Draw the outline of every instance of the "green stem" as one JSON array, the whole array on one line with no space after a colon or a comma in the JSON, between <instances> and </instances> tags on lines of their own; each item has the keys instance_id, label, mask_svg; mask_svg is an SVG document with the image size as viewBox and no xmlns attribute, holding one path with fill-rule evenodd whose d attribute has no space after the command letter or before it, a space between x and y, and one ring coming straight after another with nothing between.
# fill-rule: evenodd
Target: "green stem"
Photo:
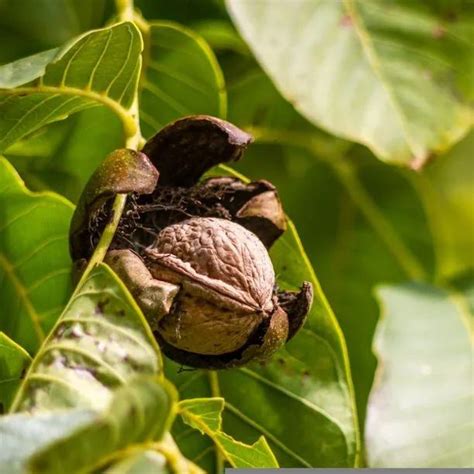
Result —
<instances>
[{"instance_id":1,"label":"green stem","mask_svg":"<svg viewBox=\"0 0 474 474\"><path fill-rule=\"evenodd\" d=\"M426 278L426 274L423 268L416 258L394 230L391 224L385 217L361 183L357 176L353 166L347 161L341 160L331 161L331 165L337 176L356 205L391 253L395 257L399 264L410 279L417 280L422 280Z\"/></svg>"},{"instance_id":2,"label":"green stem","mask_svg":"<svg viewBox=\"0 0 474 474\"><path fill-rule=\"evenodd\" d=\"M144 144L144 140L141 134L139 118L139 109L138 92L136 89L132 105L128 111L128 119L133 121L134 127L128 129L124 127L126 137L125 142L125 146L130 149L136 150L141 148ZM124 21L135 22L134 0L115 0L118 21ZM141 61L143 61L143 54L141 57Z\"/></svg>"},{"instance_id":3,"label":"green stem","mask_svg":"<svg viewBox=\"0 0 474 474\"><path fill-rule=\"evenodd\" d=\"M212 397L221 397L219 382L217 374L215 371L208 371L207 373ZM224 474L224 458L219 448L215 445L216 470L217 474Z\"/></svg>"},{"instance_id":4,"label":"green stem","mask_svg":"<svg viewBox=\"0 0 474 474\"><path fill-rule=\"evenodd\" d=\"M87 276L98 263L102 262L112 241L119 223L122 213L126 203L127 195L125 194L117 194L113 202L111 218L105 227L103 232L91 258L88 263L86 268L76 288L76 292L81 287L83 282Z\"/></svg>"},{"instance_id":5,"label":"green stem","mask_svg":"<svg viewBox=\"0 0 474 474\"><path fill-rule=\"evenodd\" d=\"M119 21L133 21L134 13L134 4L133 0L115 0L115 4Z\"/></svg>"},{"instance_id":6,"label":"green stem","mask_svg":"<svg viewBox=\"0 0 474 474\"><path fill-rule=\"evenodd\" d=\"M166 459L169 466L174 473L179 474L203 474L202 470L184 457L181 453L172 436L171 436L169 432L164 435L163 440L154 444L154 449L162 454Z\"/></svg>"},{"instance_id":7,"label":"green stem","mask_svg":"<svg viewBox=\"0 0 474 474\"><path fill-rule=\"evenodd\" d=\"M98 243L76 288L75 292L80 288L90 272L98 263L102 262L113 239L122 215L127 199L127 194L117 194L114 199L111 218L105 227ZM132 106L126 117L128 121L133 121L135 127L124 127L124 136L125 147L136 150L141 145L141 137L138 113L138 95L136 90ZM119 21L133 21L134 13L134 9L133 0L115 0Z\"/></svg>"}]
</instances>

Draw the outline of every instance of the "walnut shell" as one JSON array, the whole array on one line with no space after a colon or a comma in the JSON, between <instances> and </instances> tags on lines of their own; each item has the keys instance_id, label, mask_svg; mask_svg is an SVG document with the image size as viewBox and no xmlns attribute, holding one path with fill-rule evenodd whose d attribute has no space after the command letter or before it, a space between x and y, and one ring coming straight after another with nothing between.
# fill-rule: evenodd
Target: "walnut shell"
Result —
<instances>
[{"instance_id":1,"label":"walnut shell","mask_svg":"<svg viewBox=\"0 0 474 474\"><path fill-rule=\"evenodd\" d=\"M181 285L182 289L177 298L174 310L159 322L158 331L167 342L180 349L202 354L220 354L235 351L244 345L253 331L263 320L271 315L275 307L274 296L275 276L271 260L262 242L252 233L238 224L218 218L192 218L165 228L160 232L154 245L146 251L149 261L149 269L154 278Z\"/></svg>"},{"instance_id":2,"label":"walnut shell","mask_svg":"<svg viewBox=\"0 0 474 474\"><path fill-rule=\"evenodd\" d=\"M86 268L83 264L91 256L110 217L112 199L118 193L129 193L125 208L105 260L121 277L143 311L165 355L177 362L194 367L217 369L241 366L253 360L265 360L298 332L304 323L312 303L312 285L304 281L300 291L286 290L276 287L274 271L267 251L286 229L286 217L275 186L264 180L247 183L232 177L211 177L201 182L202 175L218 164L238 160L252 140L251 136L229 123L211 116L189 116L169 124L148 140L141 152L123 149L110 154L91 177L80 199L71 224L70 239L71 254L78 272Z\"/></svg>"}]
</instances>

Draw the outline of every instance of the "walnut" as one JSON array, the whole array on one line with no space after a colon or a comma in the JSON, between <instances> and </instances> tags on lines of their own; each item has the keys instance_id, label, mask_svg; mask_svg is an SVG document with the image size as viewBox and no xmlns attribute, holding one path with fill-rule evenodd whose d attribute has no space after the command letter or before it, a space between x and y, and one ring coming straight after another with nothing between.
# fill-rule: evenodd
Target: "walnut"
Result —
<instances>
[{"instance_id":1,"label":"walnut","mask_svg":"<svg viewBox=\"0 0 474 474\"><path fill-rule=\"evenodd\" d=\"M174 360L193 367L222 368L242 365L253 359L264 360L294 335L303 324L312 300L311 284L304 282L300 292L280 291L276 284L273 266L267 250L286 228L286 220L275 188L268 181L245 183L236 178L220 177L199 181L202 174L218 163L238 159L252 138L227 122L207 116L196 116L183 119L166 127L147 142L142 153L121 150L114 155L121 159L131 153L124 172L118 173L115 165L114 179L106 181L108 162L92 178L78 207L71 233L71 250L75 261L90 257L110 210L110 196L118 192L133 191L106 259L126 284L144 312L164 353ZM134 176L140 177L151 165L154 169L139 186L134 184Z\"/></svg>"},{"instance_id":2,"label":"walnut","mask_svg":"<svg viewBox=\"0 0 474 474\"><path fill-rule=\"evenodd\" d=\"M255 235L241 226L230 221L214 218L193 218L165 228L161 231L154 246L146 251L150 263L148 267L154 278L180 285L182 289L173 311L161 320L158 326L159 333L168 343L180 349L202 354L222 354L234 351L243 346L251 334L264 318L270 317L274 310L273 294L275 279L272 263L264 246Z\"/></svg>"}]
</instances>

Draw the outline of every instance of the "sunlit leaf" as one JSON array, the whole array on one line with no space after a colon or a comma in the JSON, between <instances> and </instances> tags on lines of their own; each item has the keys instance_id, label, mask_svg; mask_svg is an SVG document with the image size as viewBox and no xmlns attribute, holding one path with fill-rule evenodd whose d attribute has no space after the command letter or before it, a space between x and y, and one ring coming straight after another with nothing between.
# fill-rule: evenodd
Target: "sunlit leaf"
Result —
<instances>
[{"instance_id":1,"label":"sunlit leaf","mask_svg":"<svg viewBox=\"0 0 474 474\"><path fill-rule=\"evenodd\" d=\"M369 404L366 431L367 455L370 467L432 467L473 467L472 451L473 427L470 415L474 403L471 329L472 317L461 295L442 290L423 284L403 284L405 285L382 287L378 292L382 306L383 318L379 324L375 339L375 350L379 359L379 366Z\"/></svg>"},{"instance_id":2,"label":"sunlit leaf","mask_svg":"<svg viewBox=\"0 0 474 474\"><path fill-rule=\"evenodd\" d=\"M437 272L440 277L447 279L470 269L474 268L474 202L473 198L474 180L474 168L472 161L474 146L474 133L471 132L463 141L458 144L447 154L439 157L422 173L414 177L413 181L419 190L428 214L437 256Z\"/></svg>"},{"instance_id":3,"label":"sunlit leaf","mask_svg":"<svg viewBox=\"0 0 474 474\"><path fill-rule=\"evenodd\" d=\"M472 112L468 104L473 97L472 54L469 25L474 15L474 11L468 1L454 3L416 2L409 0L344 0L338 1L312 0L260 0L227 0L228 9L238 28L260 62L285 97L309 120L335 134L367 145L383 160L411 165L417 168L423 165L431 154L446 150L469 130L472 122Z\"/></svg>"},{"instance_id":4,"label":"sunlit leaf","mask_svg":"<svg viewBox=\"0 0 474 474\"><path fill-rule=\"evenodd\" d=\"M137 445L161 439L172 421L175 410L174 406L176 395L173 387L157 377L143 377L132 379L130 384L117 389L106 411L87 424L34 455L29 464L33 472L46 472L51 474L85 470L89 470L96 466L104 464L109 460L111 455L130 445ZM120 460L120 452L116 456Z\"/></svg>"},{"instance_id":5,"label":"sunlit leaf","mask_svg":"<svg viewBox=\"0 0 474 474\"><path fill-rule=\"evenodd\" d=\"M21 378L31 361L31 357L22 347L17 344L2 332L0 332L0 413L7 410L11 400L20 382Z\"/></svg>"},{"instance_id":6,"label":"sunlit leaf","mask_svg":"<svg viewBox=\"0 0 474 474\"><path fill-rule=\"evenodd\" d=\"M110 108L126 122L136 89L141 62L142 39L134 23L125 22L113 26L85 34L60 49L50 62L46 63L44 53L9 64L0 67L0 109L0 151L4 151L10 144L49 123L66 117L75 112L99 105L105 105ZM25 72L25 64L28 60L32 67Z\"/></svg>"},{"instance_id":7,"label":"sunlit leaf","mask_svg":"<svg viewBox=\"0 0 474 474\"><path fill-rule=\"evenodd\" d=\"M140 311L124 286L106 265L101 265L90 273L82 285L73 295L54 328L33 361L12 407L13 411L24 411L35 412L53 409L79 407L102 409L110 403L111 389L126 383L136 374L153 374L160 373L160 354L152 334Z\"/></svg>"},{"instance_id":8,"label":"sunlit leaf","mask_svg":"<svg viewBox=\"0 0 474 474\"><path fill-rule=\"evenodd\" d=\"M33 417L29 414L19 414L7 415L0 418L0 438L2 442L2 448L0 452L0 471L12 474L24 474L26 469L28 460L33 454L55 441L83 426L95 418L96 414L93 410L80 409L40 413Z\"/></svg>"},{"instance_id":9,"label":"sunlit leaf","mask_svg":"<svg viewBox=\"0 0 474 474\"><path fill-rule=\"evenodd\" d=\"M167 463L166 457L162 455L162 454L152 450L143 450L126 457L104 471L107 474L147 474L151 473L156 474L172 474L172 471Z\"/></svg>"},{"instance_id":10,"label":"sunlit leaf","mask_svg":"<svg viewBox=\"0 0 474 474\"><path fill-rule=\"evenodd\" d=\"M15 143L5 151L5 156L15 167L29 188L36 191L43 190L53 190L76 203L86 183L93 172L107 155L114 150L123 147L123 132L121 124L115 114L105 107L96 107L75 114L66 120L54 123Z\"/></svg>"},{"instance_id":11,"label":"sunlit leaf","mask_svg":"<svg viewBox=\"0 0 474 474\"><path fill-rule=\"evenodd\" d=\"M12 166L4 158L0 159L0 298L2 305L0 316L0 329L28 351L32 353L37 349L56 320L70 293L71 267L67 240L69 224L74 206L58 195L50 193L33 193L27 190Z\"/></svg>"},{"instance_id":12,"label":"sunlit leaf","mask_svg":"<svg viewBox=\"0 0 474 474\"><path fill-rule=\"evenodd\" d=\"M0 471L12 474L28 472L43 472L54 473L75 472L97 465L119 461L126 455L119 450L133 443L137 454L142 444L144 452L152 441L158 441L168 429L175 412L175 392L173 388L156 377L138 377L133 379L133 383L127 386L120 387L114 392L109 405L102 411L80 408L36 413L34 416L22 414L8 415L0 418L0 434L2 441L2 449L0 453Z\"/></svg>"},{"instance_id":13,"label":"sunlit leaf","mask_svg":"<svg viewBox=\"0 0 474 474\"><path fill-rule=\"evenodd\" d=\"M256 442L251 445L247 445L237 441L222 431L222 413L224 409L224 399L220 398L203 398L201 399L191 399L180 402L179 407L179 412L185 423L198 430L203 434L208 435L216 445L216 447L232 467L241 468L261 468L278 467L278 464L264 437L260 437Z\"/></svg>"}]
</instances>

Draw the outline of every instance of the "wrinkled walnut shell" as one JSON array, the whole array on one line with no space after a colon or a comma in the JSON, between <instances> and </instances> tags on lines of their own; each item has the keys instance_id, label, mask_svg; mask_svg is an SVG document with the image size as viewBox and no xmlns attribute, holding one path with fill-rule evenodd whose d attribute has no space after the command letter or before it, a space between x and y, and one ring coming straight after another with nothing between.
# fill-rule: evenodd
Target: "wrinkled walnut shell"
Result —
<instances>
[{"instance_id":1,"label":"wrinkled walnut shell","mask_svg":"<svg viewBox=\"0 0 474 474\"><path fill-rule=\"evenodd\" d=\"M267 250L286 229L286 218L275 187L266 180L246 183L235 177L215 177L199 182L202 175L215 165L239 159L252 137L228 122L210 116L193 116L181 119L165 127L147 142L142 153L121 149L109 155L91 178L82 195L71 225L70 243L72 256L76 264L89 258L110 215L112 198L118 193L129 193L127 204L105 261L118 273L141 307L164 353L176 361L196 367L220 369L242 365L252 360L264 360L295 334L303 324L311 304L313 287L305 281L300 292L278 290Z\"/></svg>"}]
</instances>

